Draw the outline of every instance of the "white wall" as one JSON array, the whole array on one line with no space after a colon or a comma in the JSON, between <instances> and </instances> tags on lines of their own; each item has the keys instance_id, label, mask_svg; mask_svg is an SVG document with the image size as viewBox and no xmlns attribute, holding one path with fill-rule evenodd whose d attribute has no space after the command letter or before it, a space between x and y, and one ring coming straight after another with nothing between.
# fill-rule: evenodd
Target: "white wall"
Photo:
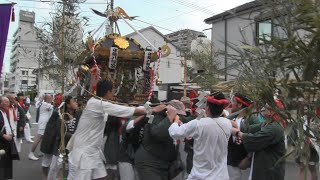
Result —
<instances>
[{"instance_id":1,"label":"white wall","mask_svg":"<svg viewBox=\"0 0 320 180\"><path fill-rule=\"evenodd\" d=\"M227 54L235 54L236 52L231 48L227 44L227 48L225 47L227 42L234 45L232 46L238 46L242 45L242 42L246 42L252 45L255 45L255 24L254 17L260 13L258 12L246 12L248 13L241 14L237 16L224 20L219 21L212 24L212 39L214 46L214 51L223 51L227 50ZM225 55L220 55L217 60L219 65L218 67L221 69L229 66L237 62L227 56L227 64L225 64ZM237 68L228 69L228 74L237 75L239 72ZM233 79L233 76L228 75L227 80ZM219 78L225 79L224 75Z\"/></svg>"},{"instance_id":2,"label":"white wall","mask_svg":"<svg viewBox=\"0 0 320 180\"><path fill-rule=\"evenodd\" d=\"M30 86L32 86L36 85L36 75L32 74L32 71L37 68L30 68L18 67L20 68L16 68L15 72L11 73L9 77L9 91L17 93L23 91L27 91L27 84L29 87L28 89L30 90ZM22 71L27 71L28 73L29 74L22 75ZM22 83L23 80L28 82L24 86Z\"/></svg>"},{"instance_id":3,"label":"white wall","mask_svg":"<svg viewBox=\"0 0 320 180\"><path fill-rule=\"evenodd\" d=\"M50 79L49 74L55 72L53 71L47 70L43 73L40 73L39 78L39 84L38 82L39 90L39 94L42 95L43 95L47 93L51 94L55 94L61 92L61 87L57 85L58 84L54 81L56 80L51 78Z\"/></svg>"},{"instance_id":4,"label":"white wall","mask_svg":"<svg viewBox=\"0 0 320 180\"><path fill-rule=\"evenodd\" d=\"M159 74L161 80L163 84L170 83L181 83L183 80L183 67L181 64L181 57L177 57L177 51L175 47L171 44L169 42L168 46L169 46L171 50L171 54L167 57L162 58L160 63ZM151 43L157 48L162 46L166 44L163 37L151 29L147 29L147 30L141 32L149 41ZM142 38L137 34L136 33L128 37L135 39L141 44L141 45L144 49L145 48L150 45ZM166 91L160 91L159 90L159 89L155 84L154 91L155 91L159 91L159 99L159 100L163 100L167 99L166 95Z\"/></svg>"},{"instance_id":5,"label":"white wall","mask_svg":"<svg viewBox=\"0 0 320 180\"><path fill-rule=\"evenodd\" d=\"M21 31L17 30L19 31L15 38L21 38L14 44L20 44L20 48L16 48L17 54L16 59L19 60L18 65L20 67L38 67L38 63L37 56L39 56L41 43L37 40L37 35L36 31L34 27L31 23L23 22L19 22L19 28L21 28Z\"/></svg>"},{"instance_id":6,"label":"white wall","mask_svg":"<svg viewBox=\"0 0 320 180\"><path fill-rule=\"evenodd\" d=\"M37 39L37 34L35 29L32 23L25 22L19 21L19 25L16 33L13 38L15 43L13 44L14 48L11 57L11 67L10 69L12 73L10 77L9 85L10 91L17 93L21 91L27 91L26 87L22 89L22 80L28 80L28 86L35 86L36 76L31 73L34 69L38 67L38 58L40 51L40 47L41 43ZM22 71L28 71L28 75L22 75Z\"/></svg>"}]
</instances>

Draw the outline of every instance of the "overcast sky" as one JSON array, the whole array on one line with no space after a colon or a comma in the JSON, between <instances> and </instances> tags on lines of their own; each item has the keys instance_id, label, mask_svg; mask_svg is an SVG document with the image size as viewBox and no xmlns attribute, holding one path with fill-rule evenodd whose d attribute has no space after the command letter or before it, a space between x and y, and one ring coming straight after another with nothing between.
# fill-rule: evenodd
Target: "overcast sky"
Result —
<instances>
[{"instance_id":1,"label":"overcast sky","mask_svg":"<svg viewBox=\"0 0 320 180\"><path fill-rule=\"evenodd\" d=\"M253 0L171 0L115 0L115 7L119 6L125 10L129 16L140 16L137 18L149 23L151 24L148 24L137 21L132 21L131 23L137 30L154 24L162 28L155 27L164 34L183 29L191 29L200 31L211 27L204 23L204 19L208 18L216 14L230 9ZM13 34L18 26L18 15L20 10L34 11L36 14L36 26L40 27L44 23L42 22L51 21L49 12L53 10L53 3L45 3L38 0L1 0L1 1L18 3L15 6L16 22L11 22L8 37L4 63L6 72L9 71L11 51L13 38ZM106 4L107 0L87 0L86 2L80 5L80 16L89 18L88 24L84 27L85 33L85 37L88 35L87 32L94 30L100 26L104 22L105 18L95 15L90 9L92 8L104 12L107 6ZM121 34L124 35L134 31L121 20L119 23ZM210 31L203 31L208 36L210 36ZM53 1L51 0L45 0L48 1ZM54 0L56 2L59 0Z\"/></svg>"}]
</instances>

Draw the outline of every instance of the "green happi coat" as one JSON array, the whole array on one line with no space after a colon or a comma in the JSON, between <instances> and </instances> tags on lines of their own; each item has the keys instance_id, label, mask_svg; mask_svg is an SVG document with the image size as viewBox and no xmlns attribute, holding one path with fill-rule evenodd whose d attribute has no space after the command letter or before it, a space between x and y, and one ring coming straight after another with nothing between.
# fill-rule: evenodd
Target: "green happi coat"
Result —
<instances>
[{"instance_id":1,"label":"green happi coat","mask_svg":"<svg viewBox=\"0 0 320 180\"><path fill-rule=\"evenodd\" d=\"M282 126L277 122L272 122L261 128L257 125L251 126L252 127L250 131L252 133L247 133L243 134L243 142L245 149L249 152L254 152L254 156L252 174L252 180L284 180L285 170L285 160L278 162L279 159L285 155L286 150L285 147L284 134L284 130Z\"/></svg>"}]
</instances>

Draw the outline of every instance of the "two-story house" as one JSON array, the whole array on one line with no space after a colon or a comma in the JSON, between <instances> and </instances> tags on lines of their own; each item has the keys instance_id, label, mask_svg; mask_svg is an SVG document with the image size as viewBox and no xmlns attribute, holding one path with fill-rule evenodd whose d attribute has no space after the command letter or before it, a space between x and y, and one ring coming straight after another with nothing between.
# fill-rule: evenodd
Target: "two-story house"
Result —
<instances>
[{"instance_id":1,"label":"two-story house","mask_svg":"<svg viewBox=\"0 0 320 180\"><path fill-rule=\"evenodd\" d=\"M212 33L211 37L214 44L214 51L221 52L217 59L219 67L224 72L219 75L220 80L224 81L228 81L233 79L238 76L239 70L236 66L237 61L231 58L233 57L228 55L232 54L236 54L237 52L230 45L239 47L245 44L249 45L258 46L261 44L261 39L258 38L270 38L273 36L285 36L281 27L275 25L271 20L271 14L266 7L261 1L255 0L239 6L206 19L204 21L208 24L212 25Z\"/></svg>"}]
</instances>

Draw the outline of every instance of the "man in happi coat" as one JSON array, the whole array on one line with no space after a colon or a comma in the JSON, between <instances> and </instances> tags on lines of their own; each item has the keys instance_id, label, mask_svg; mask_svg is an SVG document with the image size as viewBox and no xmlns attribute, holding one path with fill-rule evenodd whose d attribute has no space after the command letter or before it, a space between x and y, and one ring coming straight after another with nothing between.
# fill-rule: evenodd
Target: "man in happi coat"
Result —
<instances>
[{"instance_id":1,"label":"man in happi coat","mask_svg":"<svg viewBox=\"0 0 320 180\"><path fill-rule=\"evenodd\" d=\"M13 132L11 128L10 123L5 112L9 109L10 103L8 98L1 96L0 97L0 150L4 150L5 151L5 155L0 155L0 179L3 180L8 179L12 179L13 170L12 172L13 167L11 155L11 150L10 141L12 141L13 136Z\"/></svg>"},{"instance_id":2,"label":"man in happi coat","mask_svg":"<svg viewBox=\"0 0 320 180\"><path fill-rule=\"evenodd\" d=\"M267 104L262 114L265 119L266 119L265 123L249 126L251 127L248 133L242 133L239 129L233 128L232 135L239 139L243 144L245 148L248 152L253 152L252 162L251 166L250 177L253 180L284 180L285 170L285 161L280 159L286 154L284 132L285 124L284 120ZM284 106L277 103L278 107L283 107Z\"/></svg>"},{"instance_id":3,"label":"man in happi coat","mask_svg":"<svg viewBox=\"0 0 320 180\"><path fill-rule=\"evenodd\" d=\"M70 150L69 157L69 171L68 180L79 180L102 179L106 179L107 174L105 166L106 161L101 147L104 145L103 137L105 125L109 115L117 117L130 117L134 115L141 115L146 114L146 110L143 108L130 107L114 104L108 101L113 99L113 85L111 81L105 80L100 80L97 84L96 96L89 99L79 121L77 129L71 138L66 148Z\"/></svg>"},{"instance_id":4,"label":"man in happi coat","mask_svg":"<svg viewBox=\"0 0 320 180\"><path fill-rule=\"evenodd\" d=\"M26 123L25 120L26 118L24 110L20 105L16 99L15 95L11 94L6 96L8 98L10 102L10 106L6 113L12 129L13 130L14 140L16 144L17 148L18 153L19 152L21 151L21 147L22 139L24 136L24 128Z\"/></svg>"},{"instance_id":5,"label":"man in happi coat","mask_svg":"<svg viewBox=\"0 0 320 180\"><path fill-rule=\"evenodd\" d=\"M235 180L248 179L250 170L250 164L246 167L244 167L243 163L251 154L246 151L243 144L236 144L236 138L231 136L228 143L228 169L230 180ZM247 117L247 111L248 107L252 105L252 101L248 97L244 95L239 93L235 93L231 100L231 114L227 118L231 120L232 123L236 124L238 128L245 132L245 128L250 125L259 123L257 119L251 117Z\"/></svg>"},{"instance_id":6,"label":"man in happi coat","mask_svg":"<svg viewBox=\"0 0 320 180\"><path fill-rule=\"evenodd\" d=\"M142 144L137 150L135 157L135 166L137 170L140 180L150 180L148 179L157 180L168 180L170 176L169 167L178 157L177 146L176 147L173 140L170 136L168 130L171 124L165 110L154 114L154 118L152 122L146 124L144 128ZM183 117L186 115L185 108L182 102L175 100L171 100L168 105L175 107L178 111L178 113L181 117L184 122L188 121Z\"/></svg>"},{"instance_id":7,"label":"man in happi coat","mask_svg":"<svg viewBox=\"0 0 320 180\"><path fill-rule=\"evenodd\" d=\"M53 98L51 95L47 94L45 97L44 102L42 102L42 104L40 108L40 110L37 135L33 144L31 148L31 150L28 156L29 159L32 160L37 160L40 158L37 158L34 154L35 151L37 147L42 140L47 123L49 120L53 112L53 106L52 104ZM47 159L46 157L43 159Z\"/></svg>"}]
</instances>

